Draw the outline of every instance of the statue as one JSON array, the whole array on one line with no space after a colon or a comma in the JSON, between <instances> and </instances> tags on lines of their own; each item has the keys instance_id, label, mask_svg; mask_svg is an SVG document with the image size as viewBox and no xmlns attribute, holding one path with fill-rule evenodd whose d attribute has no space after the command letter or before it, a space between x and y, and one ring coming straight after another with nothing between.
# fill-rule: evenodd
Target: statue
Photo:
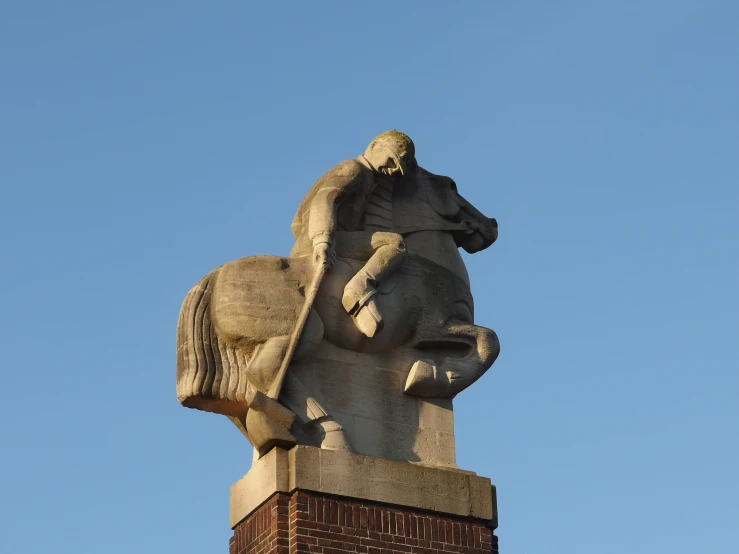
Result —
<instances>
[{"instance_id":1,"label":"statue","mask_svg":"<svg viewBox=\"0 0 739 554\"><path fill-rule=\"evenodd\" d=\"M296 240L289 257L253 256L231 261L208 274L187 294L180 313L177 332L177 398L184 406L227 415L254 446L256 456L262 456L276 446L287 448L300 444L435 465L455 466L451 398L477 380L494 363L500 348L494 331L474 324L469 278L458 248L474 253L489 247L497 238L497 221L486 217L460 195L452 178L431 174L416 163L414 142L402 132L390 131L375 137L360 157L337 164L313 184L299 206L291 227Z\"/></svg>"}]
</instances>

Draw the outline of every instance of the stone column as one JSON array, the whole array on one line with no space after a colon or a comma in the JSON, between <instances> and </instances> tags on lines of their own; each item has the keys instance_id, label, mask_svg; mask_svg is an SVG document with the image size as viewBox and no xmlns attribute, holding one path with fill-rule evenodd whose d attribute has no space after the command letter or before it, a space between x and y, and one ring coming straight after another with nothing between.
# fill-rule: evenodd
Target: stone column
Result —
<instances>
[{"instance_id":1,"label":"stone column","mask_svg":"<svg viewBox=\"0 0 739 554\"><path fill-rule=\"evenodd\" d=\"M466 471L431 467L297 445L289 451L275 449L256 462L248 474L232 486L230 518L234 534L230 542L230 554L336 554L351 553L378 554L498 554L497 537L492 533L497 525L495 489L487 479Z\"/></svg>"}]
</instances>

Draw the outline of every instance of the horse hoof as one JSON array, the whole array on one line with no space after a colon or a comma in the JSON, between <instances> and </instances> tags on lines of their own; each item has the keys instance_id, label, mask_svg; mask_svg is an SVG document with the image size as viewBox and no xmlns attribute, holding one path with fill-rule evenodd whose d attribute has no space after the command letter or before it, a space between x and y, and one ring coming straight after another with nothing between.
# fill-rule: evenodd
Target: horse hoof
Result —
<instances>
[{"instance_id":1,"label":"horse hoof","mask_svg":"<svg viewBox=\"0 0 739 554\"><path fill-rule=\"evenodd\" d=\"M320 445L321 449L344 451L353 453L354 452L350 445L344 429L339 423L329 416L329 418L319 423L320 426L323 432L323 438Z\"/></svg>"},{"instance_id":2,"label":"horse hoof","mask_svg":"<svg viewBox=\"0 0 739 554\"><path fill-rule=\"evenodd\" d=\"M250 442L258 452L260 458L276 447L287 449L292 448L296 443L295 437L290 433L289 429L262 412L258 411L254 409L250 409L246 417L246 428Z\"/></svg>"},{"instance_id":3,"label":"horse hoof","mask_svg":"<svg viewBox=\"0 0 739 554\"><path fill-rule=\"evenodd\" d=\"M406 381L404 391L406 394L423 397L441 397L445 396L449 388L449 381L445 373L438 370L433 361L423 360L417 360L412 366Z\"/></svg>"}]
</instances>

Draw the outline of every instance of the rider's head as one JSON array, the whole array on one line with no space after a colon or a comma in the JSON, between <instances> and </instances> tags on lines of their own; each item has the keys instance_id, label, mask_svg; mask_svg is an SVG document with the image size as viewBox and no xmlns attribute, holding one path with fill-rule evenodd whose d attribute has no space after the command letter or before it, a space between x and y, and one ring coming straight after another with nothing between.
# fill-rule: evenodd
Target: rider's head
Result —
<instances>
[{"instance_id":1,"label":"rider's head","mask_svg":"<svg viewBox=\"0 0 739 554\"><path fill-rule=\"evenodd\" d=\"M396 130L392 130L383 133L374 138L365 151L364 156L381 174L388 176L393 176L397 174L404 175L415 165L415 148L412 140L406 135Z\"/></svg>"}]
</instances>

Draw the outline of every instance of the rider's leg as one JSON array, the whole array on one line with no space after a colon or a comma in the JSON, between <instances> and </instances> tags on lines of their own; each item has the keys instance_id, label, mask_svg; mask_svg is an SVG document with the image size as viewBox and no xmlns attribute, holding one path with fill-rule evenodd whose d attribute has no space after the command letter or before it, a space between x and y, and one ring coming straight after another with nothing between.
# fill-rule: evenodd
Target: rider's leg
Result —
<instances>
[{"instance_id":1,"label":"rider's leg","mask_svg":"<svg viewBox=\"0 0 739 554\"><path fill-rule=\"evenodd\" d=\"M387 232L356 232L354 233L337 233L337 255L355 259L367 259L365 266L353 277L345 287L342 302L344 309L352 316L357 327L367 336L371 337L382 329L383 321L377 307L375 296L381 283L401 265L406 256L406 249L401 235Z\"/></svg>"},{"instance_id":2,"label":"rider's leg","mask_svg":"<svg viewBox=\"0 0 739 554\"><path fill-rule=\"evenodd\" d=\"M402 263L406 256L406 249L405 244L401 235L395 233L385 232L376 232L372 234L371 243L374 253L364 266L363 271L369 275L375 281L381 283L395 271Z\"/></svg>"}]
</instances>

